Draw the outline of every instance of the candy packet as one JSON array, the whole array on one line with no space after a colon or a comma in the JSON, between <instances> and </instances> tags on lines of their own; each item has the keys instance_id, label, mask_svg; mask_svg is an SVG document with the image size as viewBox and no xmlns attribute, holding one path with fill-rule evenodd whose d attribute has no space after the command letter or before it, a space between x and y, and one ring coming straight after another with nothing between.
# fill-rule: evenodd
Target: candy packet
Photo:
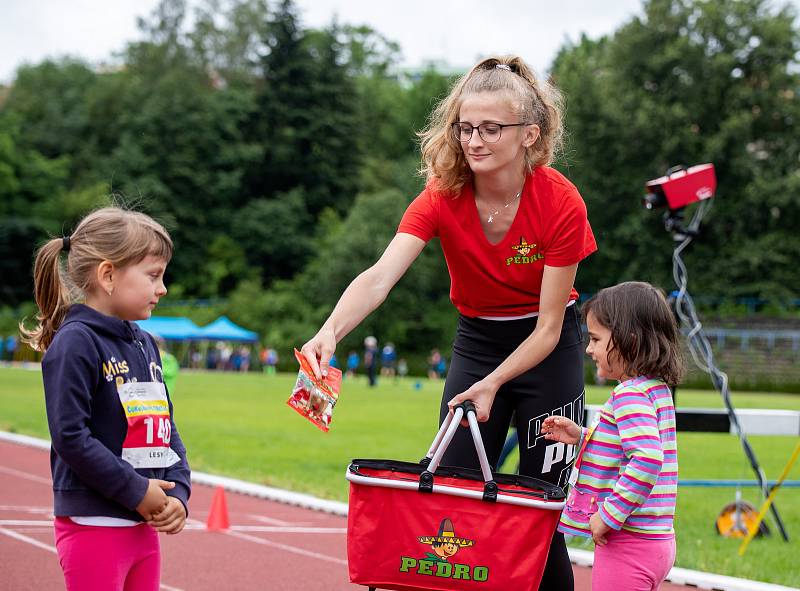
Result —
<instances>
[{"instance_id":1,"label":"candy packet","mask_svg":"<svg viewBox=\"0 0 800 591\"><path fill-rule=\"evenodd\" d=\"M328 432L332 417L333 409L338 399L342 378L342 371L333 367L329 368L328 375L320 380L316 379L310 365L303 355L295 349L294 354L300 365L297 380L287 404L314 424L323 431Z\"/></svg>"}]
</instances>

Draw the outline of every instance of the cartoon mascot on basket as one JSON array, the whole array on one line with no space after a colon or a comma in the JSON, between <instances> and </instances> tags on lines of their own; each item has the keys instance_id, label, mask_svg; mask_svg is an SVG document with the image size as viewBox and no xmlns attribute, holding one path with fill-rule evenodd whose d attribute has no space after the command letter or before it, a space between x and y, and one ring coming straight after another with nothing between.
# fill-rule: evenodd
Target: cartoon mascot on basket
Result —
<instances>
[{"instance_id":1,"label":"cartoon mascot on basket","mask_svg":"<svg viewBox=\"0 0 800 591\"><path fill-rule=\"evenodd\" d=\"M434 536L418 536L418 542L431 546L432 552L428 552L425 557L418 559L407 556L401 556L400 573L450 578L468 581L487 582L489 577L489 568L485 566L471 566L466 564L450 563L449 560L462 548L474 546L474 540L456 536L452 520L448 518L443 518L440 524L438 534Z\"/></svg>"},{"instance_id":2,"label":"cartoon mascot on basket","mask_svg":"<svg viewBox=\"0 0 800 591\"><path fill-rule=\"evenodd\" d=\"M474 541L469 539L456 537L452 521L448 518L444 518L441 522L439 528L438 535L434 536L422 536L418 538L421 543L430 545L433 551L427 553L425 559L437 562L447 562L449 558L455 555L461 547L469 547L473 545Z\"/></svg>"}]
</instances>

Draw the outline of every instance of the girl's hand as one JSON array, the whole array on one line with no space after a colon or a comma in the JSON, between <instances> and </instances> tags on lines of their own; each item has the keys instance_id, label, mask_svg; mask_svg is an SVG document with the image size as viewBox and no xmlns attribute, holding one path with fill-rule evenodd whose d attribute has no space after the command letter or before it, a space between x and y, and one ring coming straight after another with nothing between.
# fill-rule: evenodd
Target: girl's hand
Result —
<instances>
[{"instance_id":1,"label":"girl's hand","mask_svg":"<svg viewBox=\"0 0 800 591\"><path fill-rule=\"evenodd\" d=\"M476 414L478 422L484 422L488 420L493 402L498 389L487 384L485 380L481 380L472 385L469 389L451 399L448 403L450 413L454 413L454 408L464 401L469 400L473 402L476 408ZM465 416L461 421L461 426L469 426Z\"/></svg>"},{"instance_id":2,"label":"girl's hand","mask_svg":"<svg viewBox=\"0 0 800 591\"><path fill-rule=\"evenodd\" d=\"M580 442L581 435L581 428L573 421L564 417L558 416L550 416L543 421L541 430L544 434L545 439L574 445Z\"/></svg>"},{"instance_id":3,"label":"girl's hand","mask_svg":"<svg viewBox=\"0 0 800 591\"><path fill-rule=\"evenodd\" d=\"M186 511L182 502L178 499L174 497L168 497L168 502L165 508L159 513L153 516L151 524L157 531L169 534L177 534L183 529L186 519Z\"/></svg>"},{"instance_id":4,"label":"girl's hand","mask_svg":"<svg viewBox=\"0 0 800 591\"><path fill-rule=\"evenodd\" d=\"M307 360L314 372L316 378L320 379L328 374L330 360L336 349L336 340L333 330L327 329L323 327L318 333L301 348L301 352Z\"/></svg>"},{"instance_id":5,"label":"girl's hand","mask_svg":"<svg viewBox=\"0 0 800 591\"><path fill-rule=\"evenodd\" d=\"M591 517L589 523L592 535L592 538L596 545L604 546L608 543L605 534L609 532L612 528L603 521L599 513L594 513Z\"/></svg>"},{"instance_id":6,"label":"girl's hand","mask_svg":"<svg viewBox=\"0 0 800 591\"><path fill-rule=\"evenodd\" d=\"M161 512L167 505L168 498L164 491L174 488L175 483L157 479L149 479L148 487L144 497L136 509L146 521L151 521L154 515Z\"/></svg>"}]
</instances>

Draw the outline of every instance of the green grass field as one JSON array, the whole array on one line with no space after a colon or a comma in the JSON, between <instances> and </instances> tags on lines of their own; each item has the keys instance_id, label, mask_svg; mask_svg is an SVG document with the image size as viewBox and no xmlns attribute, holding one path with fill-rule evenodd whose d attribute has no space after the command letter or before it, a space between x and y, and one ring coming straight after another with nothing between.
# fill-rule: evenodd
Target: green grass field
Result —
<instances>
[{"instance_id":1,"label":"green grass field","mask_svg":"<svg viewBox=\"0 0 800 591\"><path fill-rule=\"evenodd\" d=\"M343 501L348 497L344 472L350 458L363 457L417 461L426 451L436 430L442 383L422 380L419 391L413 387L414 380L384 383L370 390L362 377L345 383L329 434L324 434L285 405L295 378L284 374L271 378L256 374L182 373L173 395L176 422L188 449L192 468ZM681 488L677 514L678 566L799 587L800 523L800 488L784 488L775 499L793 542L786 544L777 535L753 541L744 558L737 557L738 541L717 537L713 523L721 507L734 498L735 489ZM754 478L735 437L727 434L679 433L680 478ZM48 438L39 371L0 367L0 429ZM777 478L794 447L796 437L759 437L749 438L769 479ZM741 408L779 408L800 410L800 395L751 393L734 395L734 403ZM720 397L713 392L678 390L679 407L722 407ZM610 388L589 387L588 403L603 403ZM759 507L762 501L755 488L745 488L742 496ZM800 480L800 462L794 466L789 478Z\"/></svg>"}]
</instances>

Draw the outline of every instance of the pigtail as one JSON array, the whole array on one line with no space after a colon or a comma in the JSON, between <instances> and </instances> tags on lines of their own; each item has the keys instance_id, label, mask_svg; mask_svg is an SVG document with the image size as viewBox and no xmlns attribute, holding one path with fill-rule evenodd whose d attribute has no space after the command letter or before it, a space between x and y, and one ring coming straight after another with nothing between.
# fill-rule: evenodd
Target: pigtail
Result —
<instances>
[{"instance_id":1,"label":"pigtail","mask_svg":"<svg viewBox=\"0 0 800 591\"><path fill-rule=\"evenodd\" d=\"M34 268L34 293L39 312L36 317L38 324L33 330L27 330L22 322L19 326L23 341L29 344L35 350L43 352L48 348L53 339L55 333L61 325L71 304L70 291L64 279L60 256L66 241L60 238L48 240L37 252Z\"/></svg>"},{"instance_id":2,"label":"pigtail","mask_svg":"<svg viewBox=\"0 0 800 591\"><path fill-rule=\"evenodd\" d=\"M556 86L548 81L537 78L535 73L520 57L512 57L505 62L512 72L524 79L531 87L533 94L533 101L525 107L529 110L528 119L540 127L540 136L534 144L528 149L527 160L533 165L548 165L552 163L556 155L563 149L563 125L564 103L563 96Z\"/></svg>"}]
</instances>

